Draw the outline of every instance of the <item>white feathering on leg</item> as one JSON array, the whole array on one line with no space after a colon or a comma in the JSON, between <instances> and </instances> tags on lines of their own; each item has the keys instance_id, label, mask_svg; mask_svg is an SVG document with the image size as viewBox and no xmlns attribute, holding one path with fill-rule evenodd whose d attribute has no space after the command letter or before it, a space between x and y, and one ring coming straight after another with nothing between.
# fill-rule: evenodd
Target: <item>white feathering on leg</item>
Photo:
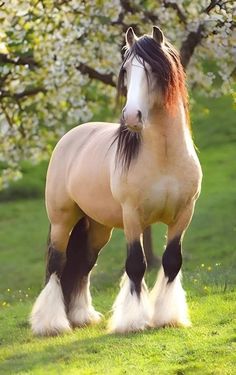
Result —
<instances>
[{"instance_id":1,"label":"white feathering on leg","mask_svg":"<svg viewBox=\"0 0 236 375\"><path fill-rule=\"evenodd\" d=\"M158 275L156 283L153 289L150 294L150 298L152 307L152 311L150 323L150 326L154 327L175 326L190 326L191 324L188 314L188 309L186 299L185 292L182 287L181 282L181 271L172 282L168 283L168 277L165 276L164 271L162 267Z\"/></svg>"},{"instance_id":2,"label":"white feathering on leg","mask_svg":"<svg viewBox=\"0 0 236 375\"><path fill-rule=\"evenodd\" d=\"M113 333L120 333L133 332L143 330L148 326L149 318L150 318L149 313L149 304L148 293L146 285L144 281L142 283L140 296L137 296L136 292L131 293L130 287L131 285L130 281L126 274L122 278L121 284L121 288L119 293L113 305L113 314L110 320L109 325L109 331Z\"/></svg>"},{"instance_id":3,"label":"white feathering on leg","mask_svg":"<svg viewBox=\"0 0 236 375\"><path fill-rule=\"evenodd\" d=\"M70 325L66 315L63 295L61 285L59 280L56 274L52 274L48 282L37 298L33 307L30 319L30 321L33 333L37 335L55 335L63 332L70 331Z\"/></svg>"},{"instance_id":4,"label":"white feathering on leg","mask_svg":"<svg viewBox=\"0 0 236 375\"><path fill-rule=\"evenodd\" d=\"M101 320L102 314L96 311L92 305L92 300L89 288L89 280L87 280L82 286L78 293L73 296L70 304L68 315L69 320L74 327L78 327L86 325L93 323L97 323Z\"/></svg>"}]
</instances>

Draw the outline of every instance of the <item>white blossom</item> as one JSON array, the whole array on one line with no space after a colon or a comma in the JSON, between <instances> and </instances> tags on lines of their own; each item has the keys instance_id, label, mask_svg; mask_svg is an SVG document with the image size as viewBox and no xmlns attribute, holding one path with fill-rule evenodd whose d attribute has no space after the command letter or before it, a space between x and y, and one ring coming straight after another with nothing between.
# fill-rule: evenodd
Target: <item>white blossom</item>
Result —
<instances>
[{"instance_id":1,"label":"white blossom","mask_svg":"<svg viewBox=\"0 0 236 375\"><path fill-rule=\"evenodd\" d=\"M0 75L5 78L0 88L0 161L5 164L0 181L0 188L6 185L8 180L20 177L19 166L21 160L27 159L35 162L48 156L48 143L54 142L68 129L84 121L89 121L102 106L114 109L116 92L115 87L105 86L99 82L94 82L91 87L91 79L77 68L82 62L101 74L112 74L117 77L121 59L121 48L124 41L124 25L137 24L141 33L151 33L153 23L144 11L151 12L169 40L179 48L190 33L198 33L199 27L203 28L201 42L197 44L187 68L189 87L195 86L205 94L214 96L232 92L232 73L235 67L235 36L233 36L233 16L235 9L233 2L223 2L224 5L214 7L210 12L205 11L211 1L203 0L168 0L169 6L161 1L147 0L144 7L142 0L137 0L130 2L133 12L123 12L120 1L94 0L82 2L76 0L66 1L8 0L0 9L0 52L15 63L0 63ZM22 93L33 88L41 88L37 93L19 98ZM182 21L173 4L177 4L183 15ZM20 64L20 58L28 58L28 63ZM209 65L209 72L205 67ZM120 23L119 17L123 17Z\"/></svg>"}]
</instances>

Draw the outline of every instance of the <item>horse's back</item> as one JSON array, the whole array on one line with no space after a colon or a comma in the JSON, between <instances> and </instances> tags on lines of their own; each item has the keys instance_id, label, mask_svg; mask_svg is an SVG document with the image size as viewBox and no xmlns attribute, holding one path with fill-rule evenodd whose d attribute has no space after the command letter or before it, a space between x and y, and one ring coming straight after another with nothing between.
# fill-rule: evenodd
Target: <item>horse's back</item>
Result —
<instances>
[{"instance_id":1,"label":"horse's back","mask_svg":"<svg viewBox=\"0 0 236 375\"><path fill-rule=\"evenodd\" d=\"M99 141L99 143L106 143L106 141L110 139L111 141L114 134L119 125L118 124L101 122L91 122L82 124L75 127L66 133L59 141L56 146L54 150L51 158L51 162L56 158L60 158L62 154L65 158L69 161L77 154L81 152L83 148L95 144Z\"/></svg>"},{"instance_id":2,"label":"horse's back","mask_svg":"<svg viewBox=\"0 0 236 375\"><path fill-rule=\"evenodd\" d=\"M69 208L76 203L82 212L96 220L105 224L113 221L110 215L114 215L114 217L121 217L121 210L119 205L115 202L110 189L110 170L114 154L112 145L116 131L119 125L111 123L99 123L95 122L80 125L64 135L55 148L48 169L46 188L46 201L47 207L59 205L61 210ZM119 223L113 223L119 226Z\"/></svg>"}]
</instances>

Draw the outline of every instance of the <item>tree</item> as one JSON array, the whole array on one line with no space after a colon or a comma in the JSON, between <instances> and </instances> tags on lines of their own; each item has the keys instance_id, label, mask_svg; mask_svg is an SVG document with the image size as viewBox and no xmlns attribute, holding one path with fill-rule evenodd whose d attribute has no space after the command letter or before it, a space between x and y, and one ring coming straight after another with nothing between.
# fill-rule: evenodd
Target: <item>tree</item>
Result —
<instances>
[{"instance_id":1,"label":"tree","mask_svg":"<svg viewBox=\"0 0 236 375\"><path fill-rule=\"evenodd\" d=\"M99 107L114 108L116 92L116 79L122 56L122 47L124 43L124 32L132 25L137 34L150 33L152 24L160 26L169 40L179 48L183 65L188 71L189 87L196 87L207 95L218 95L231 92L231 85L235 71L233 56L233 14L235 10L234 1L218 0L159 0L114 1L100 0L81 1L71 0L9 0L0 4L0 19L2 27L0 33L0 164L0 189L7 186L8 182L21 176L21 161L25 159L36 162L49 157L52 145L65 131L81 122L89 120ZM146 230L145 240L149 262L153 260L150 229Z\"/></svg>"},{"instance_id":2,"label":"tree","mask_svg":"<svg viewBox=\"0 0 236 375\"><path fill-rule=\"evenodd\" d=\"M230 92L234 72L233 53L233 22L234 2L222 0L178 0L165 0L157 2L152 0L121 1L93 0L88 2L72 0L43 0L10 0L0 3L0 20L2 25L0 35L0 136L1 150L0 154L1 168L0 188L6 186L9 180L20 177L20 161L26 159L36 162L48 156L51 151L51 144L56 140L69 128L90 119L100 106L114 108L116 78L122 57L120 51L124 43L123 34L131 24L137 33L150 32L152 24L156 24L163 28L166 35L180 50L183 66L188 69L189 86L196 86L207 94L213 95Z\"/></svg>"}]
</instances>

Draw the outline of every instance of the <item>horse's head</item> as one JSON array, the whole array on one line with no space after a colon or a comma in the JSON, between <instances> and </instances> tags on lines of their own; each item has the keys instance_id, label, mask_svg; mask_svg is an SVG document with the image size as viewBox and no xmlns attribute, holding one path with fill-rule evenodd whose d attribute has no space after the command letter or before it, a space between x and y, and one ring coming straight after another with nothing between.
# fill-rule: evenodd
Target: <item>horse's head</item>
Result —
<instances>
[{"instance_id":1,"label":"horse's head","mask_svg":"<svg viewBox=\"0 0 236 375\"><path fill-rule=\"evenodd\" d=\"M186 98L185 79L183 70L178 53L164 37L163 33L158 27L154 26L152 31L152 35L144 35L138 39L131 26L126 33L126 50L120 72L118 82L118 90L121 91L125 86L127 91L127 100L122 112L122 122L132 131L140 132L147 123L150 118L150 114L153 107L169 110L176 104L180 94L185 101Z\"/></svg>"}]
</instances>

